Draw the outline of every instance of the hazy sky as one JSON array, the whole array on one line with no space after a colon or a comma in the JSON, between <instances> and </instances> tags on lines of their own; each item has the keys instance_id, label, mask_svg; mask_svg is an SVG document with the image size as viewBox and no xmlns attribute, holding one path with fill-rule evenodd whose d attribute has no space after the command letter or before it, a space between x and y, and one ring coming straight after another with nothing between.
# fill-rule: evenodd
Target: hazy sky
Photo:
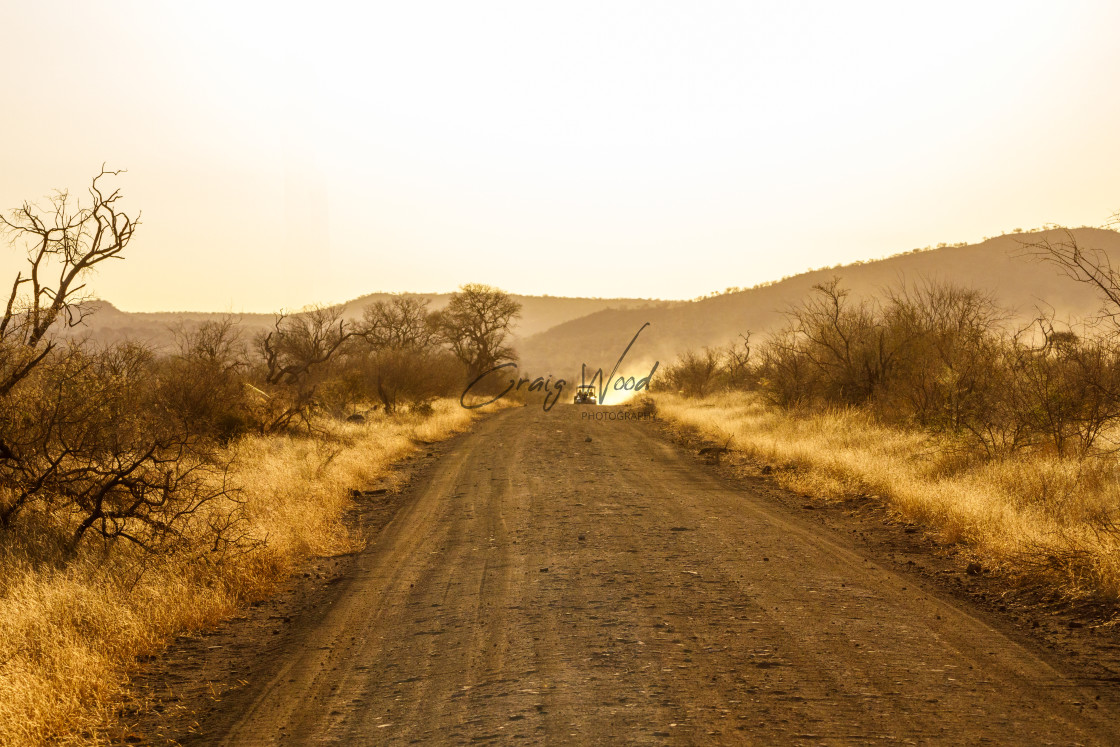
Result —
<instances>
[{"instance_id":1,"label":"hazy sky","mask_svg":"<svg viewBox=\"0 0 1120 747\"><path fill-rule=\"evenodd\" d=\"M531 294L688 298L733 285L746 286L816 267L882 256L940 242L970 241L1048 222L1099 225L1120 207L1120 2L810 3L619 2L167 3L6 2L1 10L0 208L65 187L81 191L102 162L129 171L117 182L144 219L125 260L103 269L93 283L98 294L129 310L268 310L350 298L377 290L447 291L471 281ZM4 277L17 266L5 256Z\"/></svg>"}]
</instances>

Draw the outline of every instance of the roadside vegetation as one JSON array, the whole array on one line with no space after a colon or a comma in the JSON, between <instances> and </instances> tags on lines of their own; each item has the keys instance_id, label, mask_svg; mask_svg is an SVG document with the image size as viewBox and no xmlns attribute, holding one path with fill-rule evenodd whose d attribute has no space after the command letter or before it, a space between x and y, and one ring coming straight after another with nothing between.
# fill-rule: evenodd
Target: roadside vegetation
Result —
<instances>
[{"instance_id":1,"label":"roadside vegetation","mask_svg":"<svg viewBox=\"0 0 1120 747\"><path fill-rule=\"evenodd\" d=\"M121 258L139 224L112 185L120 173L101 170L81 202L59 192L43 207L30 203L0 218L0 228L14 250L26 252L27 265L12 281L0 325L0 745L97 741L114 719L116 703L138 658L157 654L176 635L213 624L248 601L264 597L310 556L352 551L363 542L344 521L354 493L383 482L394 463L426 444L467 428L476 412L460 407L458 399L469 373L514 355L506 343L519 306L503 292L483 285L464 285L444 311L433 312L415 299L399 298L370 305L361 319L345 319L336 307L277 314L271 330L247 340L234 318L176 329L174 348L160 351L130 341L99 346L61 331L80 326L89 309L83 288L90 272L109 260Z\"/></svg>"},{"instance_id":2,"label":"roadside vegetation","mask_svg":"<svg viewBox=\"0 0 1120 747\"><path fill-rule=\"evenodd\" d=\"M1028 326L1011 325L1012 316L983 292L946 283L900 284L867 301L853 302L838 279L815 286L812 295L787 311L787 325L755 344L747 334L726 348L687 352L666 369L657 399L659 412L673 422L697 431L712 444L740 453L794 490L832 501L874 496L901 520L927 526L942 542L963 545L984 568L997 568L1054 601L1114 603L1120 599L1120 279L1103 254L1078 246L1070 235L1069 242L1025 244L1024 251L1096 289L1103 303L1099 317L1063 324L1044 311Z\"/></svg>"}]
</instances>

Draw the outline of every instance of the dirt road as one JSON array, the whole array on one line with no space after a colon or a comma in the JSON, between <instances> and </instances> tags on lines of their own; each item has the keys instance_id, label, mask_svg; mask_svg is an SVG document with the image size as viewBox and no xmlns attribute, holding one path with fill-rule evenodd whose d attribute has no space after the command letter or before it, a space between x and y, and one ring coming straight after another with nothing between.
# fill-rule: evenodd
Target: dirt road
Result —
<instances>
[{"instance_id":1,"label":"dirt road","mask_svg":"<svg viewBox=\"0 0 1120 747\"><path fill-rule=\"evenodd\" d=\"M504 411L455 441L411 488L401 509L341 579L322 606L298 617L268 667L226 698L217 714L203 723L199 742L237 745L331 743L347 744L588 743L868 743L889 741L1032 744L1118 743L1116 683L1093 681L998 629L964 603L870 559L844 536L721 477L638 421L583 421L576 406L558 406L547 414L534 407Z\"/></svg>"}]
</instances>

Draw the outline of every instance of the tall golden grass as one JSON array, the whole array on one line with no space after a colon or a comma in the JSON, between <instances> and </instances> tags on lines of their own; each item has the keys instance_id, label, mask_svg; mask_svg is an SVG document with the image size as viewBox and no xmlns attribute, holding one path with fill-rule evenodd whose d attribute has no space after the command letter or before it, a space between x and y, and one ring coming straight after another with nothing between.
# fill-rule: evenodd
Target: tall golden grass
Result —
<instances>
[{"instance_id":1,"label":"tall golden grass","mask_svg":"<svg viewBox=\"0 0 1120 747\"><path fill-rule=\"evenodd\" d=\"M373 416L363 425L332 422L317 423L323 430L319 436L246 437L229 448L235 464L232 479L244 503L246 520L243 529L255 543L249 552L224 556L221 563L207 562L205 555L189 559L147 555L126 544L84 548L75 559L65 562L58 536L65 536L55 518L41 515L16 532L0 536L0 733L0 745L102 742L137 656L157 654L175 634L211 626L248 601L266 596L306 558L352 550L359 541L342 522L354 488L364 488L387 476L393 464L417 449L416 441L432 442L466 429L478 411L463 410L455 400L436 401L432 415Z\"/></svg>"},{"instance_id":2,"label":"tall golden grass","mask_svg":"<svg viewBox=\"0 0 1120 747\"><path fill-rule=\"evenodd\" d=\"M658 415L721 443L729 439L731 449L775 468L774 475L784 487L827 501L858 496L875 496L900 520L926 525L942 543L961 543L986 564L1022 581L1049 588L1071 601L1120 600L1120 529L1114 523L1120 510L1120 460L1105 454L1078 460L1034 452L991 461L969 453L951 439L882 424L860 409L837 409L815 413L798 413L773 408L750 393L725 393L701 399L686 399L673 394L657 394Z\"/></svg>"}]
</instances>

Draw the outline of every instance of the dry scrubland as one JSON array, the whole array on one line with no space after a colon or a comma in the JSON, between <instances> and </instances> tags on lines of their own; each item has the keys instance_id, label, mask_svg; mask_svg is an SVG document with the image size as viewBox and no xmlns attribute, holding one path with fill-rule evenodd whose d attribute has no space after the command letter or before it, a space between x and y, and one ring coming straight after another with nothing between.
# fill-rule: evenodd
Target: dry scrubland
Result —
<instances>
[{"instance_id":1,"label":"dry scrubland","mask_svg":"<svg viewBox=\"0 0 1120 747\"><path fill-rule=\"evenodd\" d=\"M212 624L248 600L265 596L307 556L352 550L359 540L346 527L350 490L370 486L419 441L433 441L467 426L472 416L450 397L500 362L516 359L510 335L522 305L498 288L465 284L436 312L419 296L395 296L366 306L359 320L335 306L279 314L257 333L228 317L169 329L172 347L158 350L129 339L103 344L72 334L94 310L81 293L90 270L122 255L140 223L124 210L114 171L100 170L82 202L61 191L45 207L28 202L0 220L0 232L29 262L15 277L0 322L0 745L98 740L111 732L118 700L136 658L157 653L173 635ZM992 563L1053 580L1071 597L1116 596L1113 460L1101 451L1120 424L1120 327L1061 329L1050 315L1037 319L1037 334L1002 327L1003 310L973 290L927 284L857 301L835 281L813 287L813 295L788 313L789 324L753 353L749 334L727 349L688 353L661 376L668 388L695 397L716 391L754 392L691 402L662 397L665 414L721 439L727 434L756 457L794 468L781 471L787 484L816 494L878 494L901 515L936 526L946 540L967 542ZM1038 248L1075 278L1095 284L1111 305L1104 318L1120 321L1120 280L1103 253L1084 253L1071 233L1069 243Z\"/></svg>"},{"instance_id":2,"label":"dry scrubland","mask_svg":"<svg viewBox=\"0 0 1120 747\"><path fill-rule=\"evenodd\" d=\"M176 633L211 625L249 599L263 597L309 555L351 550L358 541L344 524L352 490L367 488L419 442L433 442L467 426L473 415L458 405L463 383L513 355L507 342L521 305L498 288L466 284L434 313L420 296L392 296L367 305L356 320L338 306L278 313L266 330L253 330L231 317L179 324L166 332L171 347L157 349L129 337L107 343L91 340L84 323L97 309L84 294L89 273L103 263L122 258L140 224L114 185L121 172L101 169L82 198L58 190L43 206L29 201L0 218L0 236L28 261L15 275L0 317L0 745L102 741L112 729L116 704L137 657L155 654Z\"/></svg>"},{"instance_id":3,"label":"dry scrubland","mask_svg":"<svg viewBox=\"0 0 1120 747\"><path fill-rule=\"evenodd\" d=\"M727 348L689 351L665 368L662 385L679 396L660 397L661 410L671 419L774 467L782 483L796 490L825 498L875 496L901 519L932 528L943 542L963 545L987 567L998 567L1049 597L1081 602L1106 601L1113 605L1120 597L1119 527L1120 492L1120 274L1103 248L1079 245L1076 235L1066 231L1058 243L1045 239L1023 247L1055 273L1080 281L1102 308L1093 318L1063 322L1045 308L1026 324L984 291L939 281L898 282L871 297L855 298L838 277L814 286L806 297L783 312L787 322L756 344L748 333Z\"/></svg>"},{"instance_id":4,"label":"dry scrubland","mask_svg":"<svg viewBox=\"0 0 1120 747\"><path fill-rule=\"evenodd\" d=\"M928 526L942 543L961 543L987 566L996 567L1025 583L1054 590L1068 601L1116 601L1120 596L1120 529L1113 522L1120 507L1120 463L1112 455L1061 458L1033 451L994 459L977 458L951 439L919 430L881 424L872 414L860 408L835 408L814 413L779 409L752 392L731 392L695 399L660 393L656 399L659 415L721 445L730 439L730 449L757 463L772 465L781 485L827 501L874 495L900 520Z\"/></svg>"},{"instance_id":5,"label":"dry scrubland","mask_svg":"<svg viewBox=\"0 0 1120 747\"><path fill-rule=\"evenodd\" d=\"M350 551L359 543L343 522L352 489L367 487L385 477L394 463L417 449L416 442L439 440L467 428L474 415L450 400L439 400L432 415L372 415L364 426L325 419L317 437L294 435L246 436L227 448L235 461L231 479L244 502L244 552L223 555L221 563L208 562L207 556L151 556L126 543L84 546L74 560L64 560L63 543L73 529L41 515L5 537L0 550L0 745L92 741L113 723L115 706L137 657L157 653L177 634L214 624L248 601L268 595L305 557Z\"/></svg>"}]
</instances>

